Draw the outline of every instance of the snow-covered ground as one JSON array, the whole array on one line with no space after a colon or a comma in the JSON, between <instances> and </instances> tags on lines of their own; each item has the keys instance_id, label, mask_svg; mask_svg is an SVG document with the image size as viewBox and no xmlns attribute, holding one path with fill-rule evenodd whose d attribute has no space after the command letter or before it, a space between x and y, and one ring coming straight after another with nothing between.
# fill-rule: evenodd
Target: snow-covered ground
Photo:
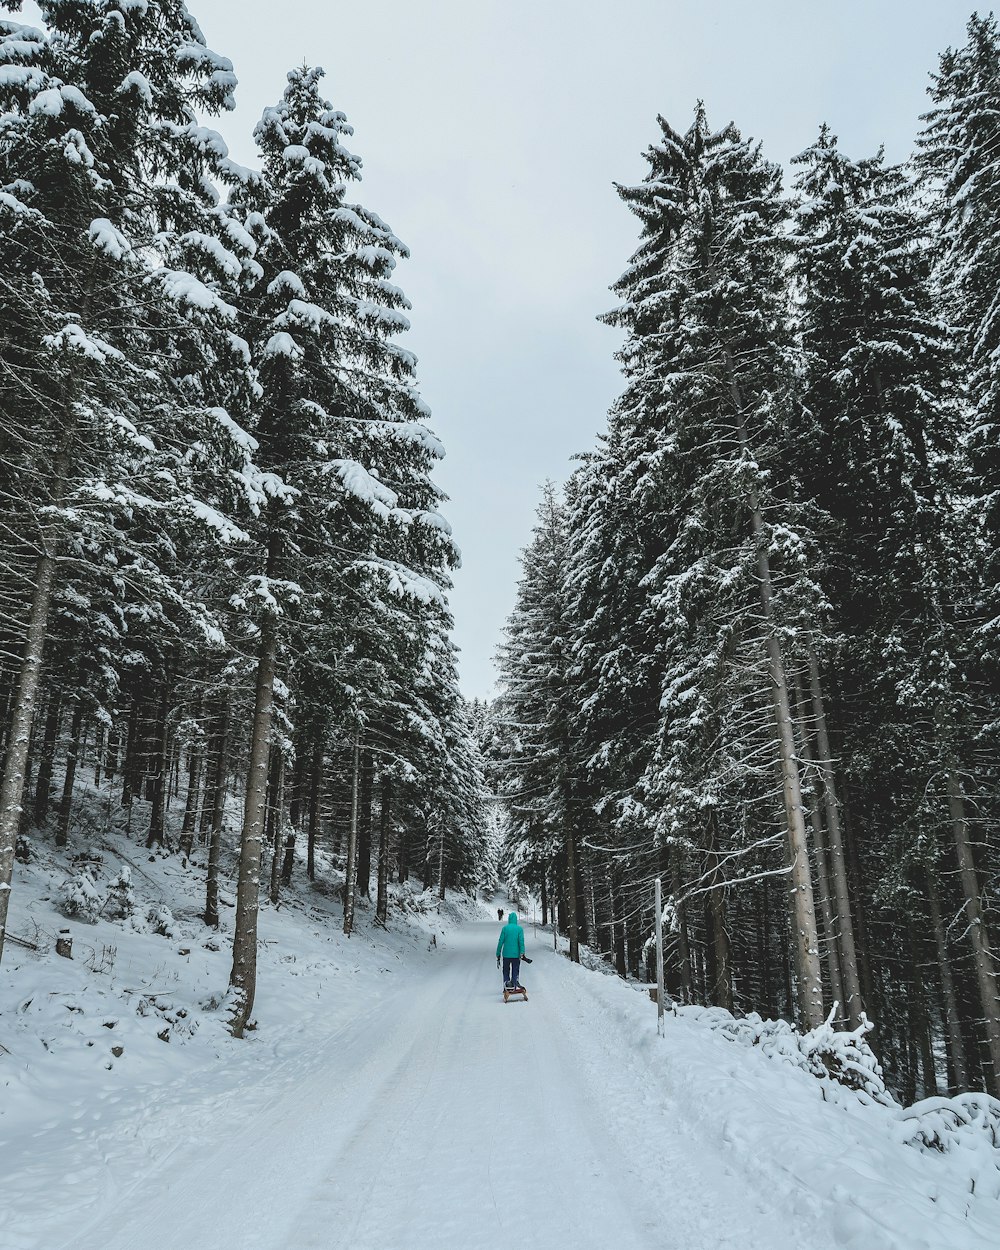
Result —
<instances>
[{"instance_id":1,"label":"snow-covered ground","mask_svg":"<svg viewBox=\"0 0 1000 1250\"><path fill-rule=\"evenodd\" d=\"M229 973L226 934L212 935L196 918L200 877L169 856L150 862L133 846L118 841L113 850L131 856L136 893L187 895L191 908L175 912L173 936L127 930L120 924L74 925L74 961L10 946L0 974L0 1247L4 1250L327 1250L454 1250L486 1245L768 1250L979 1250L1000 1245L1000 1206L981 1179L978 1198L968 1194L970 1168L981 1156L919 1151L901 1142L893 1110L825 1096L827 1085L715 1030L696 1012L669 1017L661 1040L649 998L614 977L573 965L551 950L551 935L527 926L529 1003L502 1004L494 958L497 925L484 906L397 892L389 933L369 928L367 911L351 940L338 933L339 906L329 888L301 885L278 912L264 910L256 1031L240 1043L228 1037L218 1003ZM52 872L45 863L18 868L12 931L46 940L63 922L50 903Z\"/></svg>"}]
</instances>

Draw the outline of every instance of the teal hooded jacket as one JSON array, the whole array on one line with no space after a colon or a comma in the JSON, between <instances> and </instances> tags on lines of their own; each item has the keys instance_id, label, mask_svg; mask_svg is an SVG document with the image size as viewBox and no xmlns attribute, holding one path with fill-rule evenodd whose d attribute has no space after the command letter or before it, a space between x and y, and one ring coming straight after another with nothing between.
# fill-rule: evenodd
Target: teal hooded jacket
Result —
<instances>
[{"instance_id":1,"label":"teal hooded jacket","mask_svg":"<svg viewBox=\"0 0 1000 1250\"><path fill-rule=\"evenodd\" d=\"M511 912L507 922L501 930L496 953L497 957L516 958L524 956L525 952L524 933L522 928L518 923L517 913Z\"/></svg>"}]
</instances>

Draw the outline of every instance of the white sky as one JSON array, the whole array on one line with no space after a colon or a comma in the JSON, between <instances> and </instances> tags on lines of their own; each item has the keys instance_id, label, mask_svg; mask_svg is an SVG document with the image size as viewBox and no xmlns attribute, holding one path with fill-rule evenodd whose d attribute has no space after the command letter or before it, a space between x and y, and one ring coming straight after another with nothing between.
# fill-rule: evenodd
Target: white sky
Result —
<instances>
[{"instance_id":1,"label":"white sky","mask_svg":"<svg viewBox=\"0 0 1000 1250\"><path fill-rule=\"evenodd\" d=\"M414 306L407 345L419 355L421 387L449 453L437 477L452 499L447 511L465 556L452 600L465 694L486 696L494 679L491 657L514 599L518 554L530 535L539 482L566 479L572 454L590 448L620 385L613 357L618 335L594 319L614 303L607 287L621 274L636 243L638 223L619 201L611 183L637 181L646 169L640 153L657 136L656 113L684 128L700 96L714 127L732 120L782 163L811 143L821 120L829 121L849 154L866 155L883 142L893 160L910 154L929 74L945 46L961 44L973 0L352 0L186 0L214 50L232 58L241 81L238 112L218 122L237 159L253 162L252 128L264 107L279 98L287 69L305 60L327 69L327 94L355 126L354 149L365 162L358 198L388 221L413 252L398 277Z\"/></svg>"}]
</instances>

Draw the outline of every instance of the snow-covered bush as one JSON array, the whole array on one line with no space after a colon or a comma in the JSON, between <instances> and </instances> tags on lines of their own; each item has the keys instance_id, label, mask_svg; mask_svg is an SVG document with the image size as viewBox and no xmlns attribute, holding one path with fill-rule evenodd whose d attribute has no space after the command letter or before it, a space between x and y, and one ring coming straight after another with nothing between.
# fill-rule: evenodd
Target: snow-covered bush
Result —
<instances>
[{"instance_id":1,"label":"snow-covered bush","mask_svg":"<svg viewBox=\"0 0 1000 1250\"><path fill-rule=\"evenodd\" d=\"M73 876L66 879L59 888L56 897L57 906L64 916L92 924L96 923L101 912L104 902L90 869L86 868Z\"/></svg>"},{"instance_id":2,"label":"snow-covered bush","mask_svg":"<svg viewBox=\"0 0 1000 1250\"><path fill-rule=\"evenodd\" d=\"M161 904L150 906L146 913L146 923L151 930L160 935L174 940L178 935L174 918L169 908Z\"/></svg>"},{"instance_id":3,"label":"snow-covered bush","mask_svg":"<svg viewBox=\"0 0 1000 1250\"><path fill-rule=\"evenodd\" d=\"M908 1145L924 1150L956 1154L968 1169L970 1192L1000 1200L1000 1100L980 1092L966 1092L951 1098L932 1097L898 1110L897 1139Z\"/></svg>"},{"instance_id":4,"label":"snow-covered bush","mask_svg":"<svg viewBox=\"0 0 1000 1250\"><path fill-rule=\"evenodd\" d=\"M738 1019L723 1008L681 1008L685 1015L693 1015L708 1026L745 1045L758 1047L770 1058L782 1060L822 1080L832 1080L886 1105L893 1105L893 1100L886 1089L878 1060L864 1039L872 1024L866 1021L854 1031L839 1032L833 1028L833 1012L824 1024L803 1034L785 1020L764 1020L755 1012Z\"/></svg>"},{"instance_id":5,"label":"snow-covered bush","mask_svg":"<svg viewBox=\"0 0 1000 1250\"><path fill-rule=\"evenodd\" d=\"M802 1034L785 1020L763 1020L756 1012L739 1019L721 1007L679 1007L678 1014L702 1023L743 1045L756 1047L769 1058L781 1060L823 1081L833 1097L838 1086L854 1091L861 1102L879 1104L894 1123L893 1134L904 1145L953 1157L951 1168L970 1192L1000 1200L1000 1100L979 1092L965 1092L952 1098L932 1097L902 1108L886 1089L878 1060L864 1039L872 1026L866 1019L857 1030L839 1032L832 1027L833 1013L822 1026Z\"/></svg>"},{"instance_id":6,"label":"snow-covered bush","mask_svg":"<svg viewBox=\"0 0 1000 1250\"><path fill-rule=\"evenodd\" d=\"M113 920L128 919L134 914L136 906L136 899L132 883L131 868L126 865L121 865L118 873L109 885L107 899L102 913L105 918Z\"/></svg>"}]
</instances>

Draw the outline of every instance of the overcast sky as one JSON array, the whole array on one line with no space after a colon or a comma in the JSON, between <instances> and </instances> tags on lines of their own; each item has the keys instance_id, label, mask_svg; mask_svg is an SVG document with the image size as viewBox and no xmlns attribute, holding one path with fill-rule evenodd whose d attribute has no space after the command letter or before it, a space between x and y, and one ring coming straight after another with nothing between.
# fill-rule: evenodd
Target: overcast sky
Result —
<instances>
[{"instance_id":1,"label":"overcast sky","mask_svg":"<svg viewBox=\"0 0 1000 1250\"><path fill-rule=\"evenodd\" d=\"M493 681L492 655L515 594L518 553L530 535L539 482L566 479L574 453L590 448L618 389L617 334L594 320L614 303L607 287L621 274L636 243L638 223L618 199L611 184L640 180L646 168L640 154L657 135L657 112L683 128L701 97L714 127L732 120L783 163L810 143L821 121L829 121L849 154L865 155L884 143L891 159L909 155L929 75L944 47L961 43L973 0L362 0L186 0L213 49L232 58L241 81L238 112L217 122L238 160L254 161L251 131L263 108L281 96L286 69L305 60L327 69L327 94L355 127L353 148L364 161L364 183L357 197L387 220L413 251L398 277L414 306L408 346L419 355L422 390L449 453L438 478L451 497L447 512L465 556L453 597L463 690L470 696L489 694Z\"/></svg>"}]
</instances>

